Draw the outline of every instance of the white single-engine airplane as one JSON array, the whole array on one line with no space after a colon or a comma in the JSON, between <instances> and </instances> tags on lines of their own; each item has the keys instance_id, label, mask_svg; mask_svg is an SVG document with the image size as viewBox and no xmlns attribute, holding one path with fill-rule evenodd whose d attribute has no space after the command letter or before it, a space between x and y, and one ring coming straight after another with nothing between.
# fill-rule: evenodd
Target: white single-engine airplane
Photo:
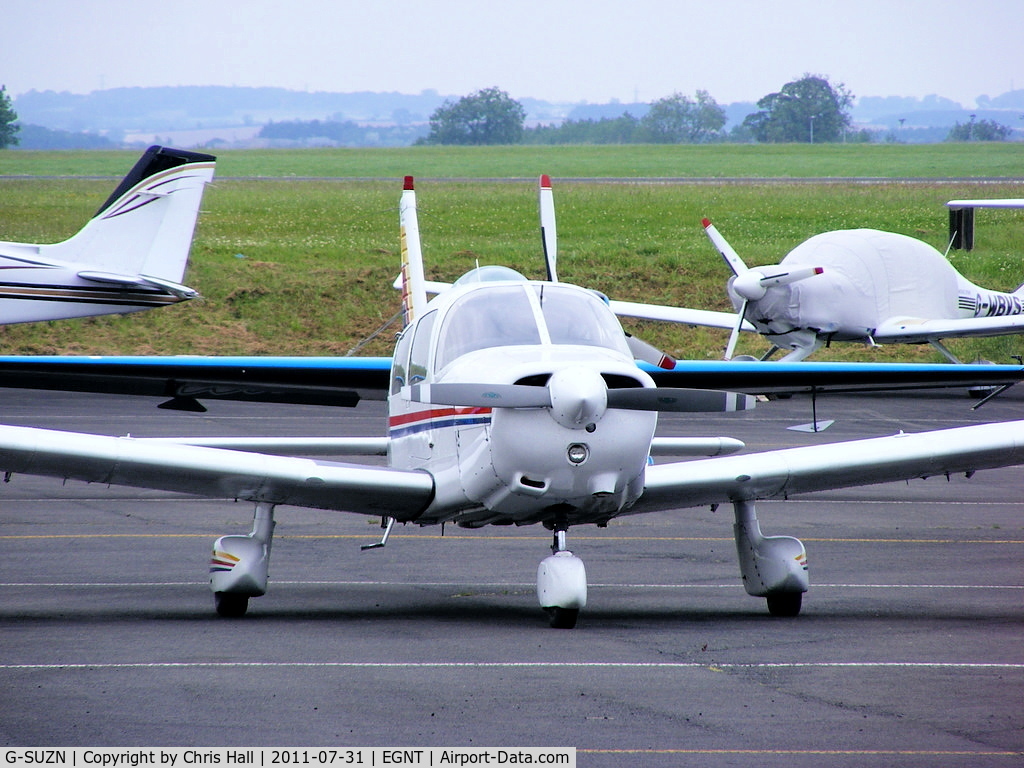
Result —
<instances>
[{"instance_id":1,"label":"white single-engine airplane","mask_svg":"<svg viewBox=\"0 0 1024 768\"><path fill-rule=\"evenodd\" d=\"M771 615L796 616L809 583L805 548L796 538L762 536L755 512L755 501L805 492L1024 463L1024 420L725 457L742 446L725 438L654 438L658 410L723 411L746 403L729 392L660 387L635 362L616 316L594 292L563 283L531 281L505 268L478 267L428 303L424 285L414 188L408 177L400 204L404 307L408 319L388 369L377 359L330 364L318 359L278 358L261 365L258 358L69 359L63 366L76 388L89 389L98 379L123 380L122 370L139 377L143 391L176 397L209 396L328 402L345 405L346 396L383 386L389 404L388 437L319 439L143 438L101 436L21 427L0 427L0 469L7 477L22 473L247 500L256 506L252 532L221 537L214 544L209 576L218 614L244 615L251 597L265 594L276 506L293 505L381 516L386 525L382 546L395 522L423 525L542 525L553 532L552 554L539 563L537 597L556 627L573 627L588 598L584 563L566 547L570 526L603 525L621 515L731 502L735 512L735 537L743 583L749 594L766 598ZM777 369L785 385L802 376L801 386L860 380L948 381L950 366L790 365L719 363L656 373L678 383L746 380L755 391L767 389ZM61 362L0 358L0 386L60 375ZM273 455L291 451L307 454L388 453L385 467ZM1013 381L1022 378L1019 366L978 366ZM651 465L650 455L663 452L678 456L717 456Z\"/></svg>"},{"instance_id":2,"label":"white single-engine airplane","mask_svg":"<svg viewBox=\"0 0 1024 768\"><path fill-rule=\"evenodd\" d=\"M870 229L838 230L815 235L795 248L777 265L749 268L707 218L703 222L707 234L732 271L727 290L738 316L726 350L726 359L732 358L741 323L748 322L773 344L763 360L781 349L791 350L782 361L801 361L824 345L837 341L855 341L871 345L901 343L929 343L952 362L961 362L942 344L941 339L1024 333L1024 285L1011 294L982 288L963 277L937 249L910 236Z\"/></svg>"},{"instance_id":3,"label":"white single-engine airplane","mask_svg":"<svg viewBox=\"0 0 1024 768\"><path fill-rule=\"evenodd\" d=\"M199 295L182 283L203 191L214 175L215 158L209 155L155 146L148 149L84 228L66 241L54 244L0 242L0 325L111 314L123 314L177 303Z\"/></svg>"}]
</instances>

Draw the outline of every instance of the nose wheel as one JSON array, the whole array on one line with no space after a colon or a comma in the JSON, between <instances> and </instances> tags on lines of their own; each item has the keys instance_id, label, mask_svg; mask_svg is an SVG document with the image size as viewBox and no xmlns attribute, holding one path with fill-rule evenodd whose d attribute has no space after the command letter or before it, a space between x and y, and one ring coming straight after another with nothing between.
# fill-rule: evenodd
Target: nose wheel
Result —
<instances>
[{"instance_id":1,"label":"nose wheel","mask_svg":"<svg viewBox=\"0 0 1024 768\"><path fill-rule=\"evenodd\" d=\"M566 528L557 528L554 533L554 538L551 555L543 560L538 567L537 592L540 605L549 615L551 628L571 629L576 626L580 610L586 605L587 593L587 585L585 568L583 561L566 548Z\"/></svg>"}]
</instances>

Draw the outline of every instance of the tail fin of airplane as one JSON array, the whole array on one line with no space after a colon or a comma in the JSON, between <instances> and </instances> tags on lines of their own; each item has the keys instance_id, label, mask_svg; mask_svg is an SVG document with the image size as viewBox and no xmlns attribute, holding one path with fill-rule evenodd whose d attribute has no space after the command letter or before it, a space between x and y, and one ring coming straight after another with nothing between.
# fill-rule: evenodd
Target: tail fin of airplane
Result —
<instances>
[{"instance_id":1,"label":"tail fin of airplane","mask_svg":"<svg viewBox=\"0 0 1024 768\"><path fill-rule=\"evenodd\" d=\"M406 176L400 203L400 221L402 294L404 321L406 326L422 313L427 303L425 281L417 215L414 181L412 176Z\"/></svg>"},{"instance_id":2,"label":"tail fin of airplane","mask_svg":"<svg viewBox=\"0 0 1024 768\"><path fill-rule=\"evenodd\" d=\"M56 263L79 271L79 277L95 282L157 286L175 293L196 294L180 284L184 274L204 189L214 176L215 156L154 146L148 149L84 228L64 242L47 245L4 243L4 253L15 257L22 256L29 262Z\"/></svg>"}]
</instances>

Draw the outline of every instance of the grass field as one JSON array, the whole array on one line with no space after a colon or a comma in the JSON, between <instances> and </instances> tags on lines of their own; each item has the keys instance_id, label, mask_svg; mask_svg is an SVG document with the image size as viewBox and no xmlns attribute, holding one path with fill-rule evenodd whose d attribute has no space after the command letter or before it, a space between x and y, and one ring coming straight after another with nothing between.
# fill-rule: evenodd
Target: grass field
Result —
<instances>
[{"instance_id":1,"label":"grass field","mask_svg":"<svg viewBox=\"0 0 1024 768\"><path fill-rule=\"evenodd\" d=\"M544 172L560 178L594 178L867 177L890 178L991 177L1024 179L1024 144L1019 142L903 145L891 144L752 145L624 145L600 146L415 147L380 149L310 149L261 151L237 150L218 152L218 175L222 178L249 177L321 177L393 179L409 174L425 178L532 178ZM122 176L140 153L127 151L0 152L0 175Z\"/></svg>"},{"instance_id":2,"label":"grass field","mask_svg":"<svg viewBox=\"0 0 1024 768\"><path fill-rule=\"evenodd\" d=\"M536 278L542 275L536 204L536 175L545 171L555 176L561 278L603 291L614 298L727 310L725 267L704 236L699 219L710 216L748 264L775 263L802 240L823 230L867 226L914 235L945 251L947 235L946 201L958 197L1024 197L1024 145L983 145L759 147L633 147L258 151L224 153L218 158L217 180L206 195L186 280L204 299L137 315L1 327L2 346L7 353L314 354L389 354L400 298L390 286L398 268L398 203L403 173L416 173L425 257L429 276L452 280L478 263L504 263ZM0 239L50 243L71 235L91 216L113 188L113 179L9 177L120 177L138 156L132 152L34 153L0 152ZM978 211L976 250L952 254L953 265L981 286L1008 290L1024 281L1024 211ZM680 357L720 357L726 332L629 323L630 329ZM846 345L819 352L815 359L937 360L928 347L872 349ZM1018 336L1007 339L950 343L965 358L980 354L1001 361L1024 350ZM713 177L764 177L764 181L687 183L562 181L558 178ZM846 181L778 183L777 177L908 177L920 181L868 183ZM761 353L764 344L757 337L744 339L740 352ZM946 177L1000 177L996 182L947 182ZM363 346L364 340L385 326L386 330Z\"/></svg>"}]
</instances>

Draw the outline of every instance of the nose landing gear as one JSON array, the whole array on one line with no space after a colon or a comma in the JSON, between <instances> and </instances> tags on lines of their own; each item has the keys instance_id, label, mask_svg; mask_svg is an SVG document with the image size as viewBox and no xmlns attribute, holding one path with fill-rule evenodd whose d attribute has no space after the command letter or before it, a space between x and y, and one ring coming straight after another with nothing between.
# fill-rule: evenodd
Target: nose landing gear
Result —
<instances>
[{"instance_id":1,"label":"nose landing gear","mask_svg":"<svg viewBox=\"0 0 1024 768\"><path fill-rule=\"evenodd\" d=\"M553 628L568 629L574 628L577 622L580 609L585 608L587 597L587 584L585 567L583 561L566 548L566 538L567 526L555 528L551 555L544 559L538 567L537 584L537 592L540 605L550 616L550 624Z\"/></svg>"}]
</instances>

